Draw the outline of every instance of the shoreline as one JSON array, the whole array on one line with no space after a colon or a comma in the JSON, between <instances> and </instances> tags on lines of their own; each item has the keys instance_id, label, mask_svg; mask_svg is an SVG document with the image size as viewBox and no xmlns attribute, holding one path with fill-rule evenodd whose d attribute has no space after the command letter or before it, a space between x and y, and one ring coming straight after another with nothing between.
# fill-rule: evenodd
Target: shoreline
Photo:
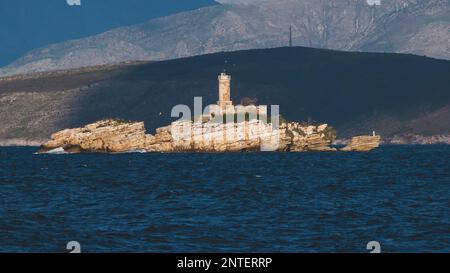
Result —
<instances>
[{"instance_id":1,"label":"shoreline","mask_svg":"<svg viewBox=\"0 0 450 273\"><path fill-rule=\"evenodd\" d=\"M34 147L38 148L39 147L48 140L43 140L45 139L40 140L36 140L24 139L16 138L18 139L0 139L0 147Z\"/></svg>"},{"instance_id":2,"label":"shoreline","mask_svg":"<svg viewBox=\"0 0 450 273\"><path fill-rule=\"evenodd\" d=\"M444 135L422 136L416 135L421 138L421 141L417 141L417 138L411 141L405 140L406 136L396 136L388 138L385 138L381 141L380 146L413 145L450 145L450 136ZM43 144L49 141L51 139L36 139L14 138L8 139L0 139L0 147L34 147L39 148ZM342 139L338 139L333 142L331 146L340 146L347 145L352 140L348 138L344 138Z\"/></svg>"},{"instance_id":3,"label":"shoreline","mask_svg":"<svg viewBox=\"0 0 450 273\"><path fill-rule=\"evenodd\" d=\"M41 147L41 144L37 144L37 142L35 141L28 141L28 143L24 145L20 142L13 142L9 143L8 141L0 140L0 148L11 148L15 147L20 148L37 148L37 149ZM446 145L450 145L450 143L380 143L380 147L393 146L425 146ZM346 145L340 143L338 144L334 144L330 146L334 147L342 147ZM210 152L213 153L241 153L239 152ZM121 152L124 153L133 153L134 151L129 151L127 152ZM173 153L185 153L183 152L170 152ZM170 153L168 152L160 152L163 153ZM198 152L191 152L194 153L200 153ZM254 151L257 152L262 152L260 151ZM120 152L115 153L120 154ZM188 153L192 153L190 152L185 152ZM280 151L280 153L284 153L282 152ZM203 153L207 153L209 152L205 152ZM245 151L248 152L250 151ZM97 152L100 153L102 152Z\"/></svg>"}]
</instances>

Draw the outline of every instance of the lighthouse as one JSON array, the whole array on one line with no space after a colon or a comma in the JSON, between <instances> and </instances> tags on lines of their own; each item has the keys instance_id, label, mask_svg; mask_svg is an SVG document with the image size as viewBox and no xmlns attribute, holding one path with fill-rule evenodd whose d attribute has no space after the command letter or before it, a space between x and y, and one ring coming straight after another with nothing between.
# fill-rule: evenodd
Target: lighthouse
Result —
<instances>
[{"instance_id":1,"label":"lighthouse","mask_svg":"<svg viewBox=\"0 0 450 273\"><path fill-rule=\"evenodd\" d=\"M225 71L218 76L219 94L219 100L217 103L224 112L228 106L232 106L233 104L231 100L231 76L226 74Z\"/></svg>"}]
</instances>

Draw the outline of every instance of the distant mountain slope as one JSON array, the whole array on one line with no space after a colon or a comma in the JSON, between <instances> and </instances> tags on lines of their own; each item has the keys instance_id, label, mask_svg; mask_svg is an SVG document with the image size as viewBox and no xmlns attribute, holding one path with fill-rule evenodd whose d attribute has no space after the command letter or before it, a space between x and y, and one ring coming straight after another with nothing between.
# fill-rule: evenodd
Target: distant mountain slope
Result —
<instances>
[{"instance_id":1,"label":"distant mountain slope","mask_svg":"<svg viewBox=\"0 0 450 273\"><path fill-rule=\"evenodd\" d=\"M411 53L450 60L450 0L398 0L382 1L380 5L368 5L367 0L269 0L253 5L217 5L153 20L134 26L120 28L87 38L53 45L35 50L0 71L0 75L4 75L114 63L133 60L163 60L209 53L245 49L287 46L289 38L289 26L292 25L294 45L355 51L396 52Z\"/></svg>"},{"instance_id":2,"label":"distant mountain slope","mask_svg":"<svg viewBox=\"0 0 450 273\"><path fill-rule=\"evenodd\" d=\"M267 1L271 1L269 0L215 0L218 2L224 4L258 4Z\"/></svg>"},{"instance_id":3,"label":"distant mountain slope","mask_svg":"<svg viewBox=\"0 0 450 273\"><path fill-rule=\"evenodd\" d=\"M208 5L215 4L213 0L166 0L162 1L156 0L81 0L81 6L74 5L69 7L66 0L45 0L41 1L31 0L0 0L0 66L3 66L33 49L53 43L84 37L100 33L110 29L133 24L141 23L147 20L183 11L199 8Z\"/></svg>"},{"instance_id":4,"label":"distant mountain slope","mask_svg":"<svg viewBox=\"0 0 450 273\"><path fill-rule=\"evenodd\" d=\"M104 67L43 74L36 76L0 80L0 139L39 139L48 138L52 132L65 128L78 126L108 117L145 121L149 132L172 121L170 114L172 107L178 104L193 105L193 96L203 96L204 106L217 101L217 75L225 69L232 75L232 98L236 103L245 97L257 98L259 104L279 104L281 113L288 119L301 121L312 120L329 123L337 128L340 137L347 137L358 134L368 134L375 130L386 138L400 135L413 134L429 135L450 134L450 82L448 76L450 72L450 62L409 55L373 53L353 53L295 47L220 53L161 62L112 67Z\"/></svg>"}]
</instances>

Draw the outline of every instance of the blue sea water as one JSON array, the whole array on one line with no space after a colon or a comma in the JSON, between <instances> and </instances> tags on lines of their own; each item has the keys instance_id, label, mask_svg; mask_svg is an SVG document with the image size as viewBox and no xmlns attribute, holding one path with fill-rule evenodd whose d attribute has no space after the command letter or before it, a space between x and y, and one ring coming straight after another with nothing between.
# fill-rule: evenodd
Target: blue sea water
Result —
<instances>
[{"instance_id":1,"label":"blue sea water","mask_svg":"<svg viewBox=\"0 0 450 273\"><path fill-rule=\"evenodd\" d=\"M450 146L384 146L372 153L253 153L231 154L117 154L35 155L33 148L0 148L0 252L65 252L67 241L79 241L83 252L367 252L366 246L369 241L379 241L383 252L450 252Z\"/></svg>"}]
</instances>

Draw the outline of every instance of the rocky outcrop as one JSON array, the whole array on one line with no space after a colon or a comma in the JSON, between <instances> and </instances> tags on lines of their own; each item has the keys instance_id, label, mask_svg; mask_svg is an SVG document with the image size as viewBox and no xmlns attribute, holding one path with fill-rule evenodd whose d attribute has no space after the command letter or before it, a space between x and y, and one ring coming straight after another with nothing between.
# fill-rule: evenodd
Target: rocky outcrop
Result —
<instances>
[{"instance_id":1,"label":"rocky outcrop","mask_svg":"<svg viewBox=\"0 0 450 273\"><path fill-rule=\"evenodd\" d=\"M283 145L282 144L282 149L289 151L299 152L306 151L336 151L335 148L330 147L331 143L335 140L336 136L336 131L331 127L326 124L324 124L317 126L311 125L303 126L295 122L284 124L281 127L284 133L285 134L281 137Z\"/></svg>"},{"instance_id":2,"label":"rocky outcrop","mask_svg":"<svg viewBox=\"0 0 450 273\"><path fill-rule=\"evenodd\" d=\"M253 151L290 151L294 152L315 151L337 151L329 146L337 136L335 130L326 124L318 125L304 125L294 122L281 124L278 128L273 128L272 124L257 120L253 120L237 123L224 123L182 121L174 122L169 126L158 128L155 135L145 134L144 122L128 122L113 120L103 120L81 128L67 129L53 134L50 141L41 146L40 153L62 148L67 152L75 153L82 152L123 152L136 151L159 152L230 152Z\"/></svg>"},{"instance_id":3,"label":"rocky outcrop","mask_svg":"<svg viewBox=\"0 0 450 273\"><path fill-rule=\"evenodd\" d=\"M154 137L145 134L144 122L127 122L116 120L103 120L86 126L81 128L67 129L56 133L51 136L51 140L41 146L40 152L47 152L55 149L62 148L68 152L124 152L142 149L145 147L154 143Z\"/></svg>"},{"instance_id":4,"label":"rocky outcrop","mask_svg":"<svg viewBox=\"0 0 450 273\"><path fill-rule=\"evenodd\" d=\"M146 150L153 151L190 151L223 152L256 151L260 150L273 151L333 151L334 149L329 147L335 137L335 130L326 124L315 126L316 125L303 126L295 122L281 124L278 128L272 128L272 124L268 124L262 121L254 120L238 123L217 123L209 122L203 123L187 121L181 122L174 122L170 126L157 129L155 137L155 144L145 148Z\"/></svg>"},{"instance_id":5,"label":"rocky outcrop","mask_svg":"<svg viewBox=\"0 0 450 273\"><path fill-rule=\"evenodd\" d=\"M365 152L373 150L379 147L381 139L381 137L379 136L358 136L352 138L350 144L340 150L343 151L350 151Z\"/></svg>"}]
</instances>

